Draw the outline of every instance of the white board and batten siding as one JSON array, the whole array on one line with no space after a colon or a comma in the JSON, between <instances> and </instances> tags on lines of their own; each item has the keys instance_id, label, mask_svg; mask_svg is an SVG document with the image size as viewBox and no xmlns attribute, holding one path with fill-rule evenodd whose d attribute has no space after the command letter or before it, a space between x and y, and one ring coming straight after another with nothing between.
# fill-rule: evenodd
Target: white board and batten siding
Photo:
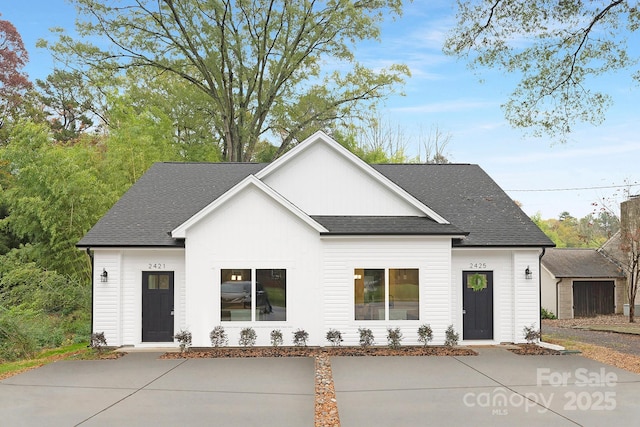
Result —
<instances>
[{"instance_id":1,"label":"white board and batten siding","mask_svg":"<svg viewBox=\"0 0 640 427\"><path fill-rule=\"evenodd\" d=\"M195 224L186 231L186 302L188 310L185 326L193 333L193 346L211 346L209 334L215 326L222 325L227 333L230 345L238 345L240 330L245 327L252 327L257 333L256 345L270 346L270 332L276 328L282 331L285 345L292 345L293 331L303 327L312 337L318 337L321 329L321 314L322 301L320 275L320 244L318 232L286 208L255 187L249 186ZM286 321L221 321L220 305L221 269L286 269Z\"/></svg>"},{"instance_id":2,"label":"white board and batten siding","mask_svg":"<svg viewBox=\"0 0 640 427\"><path fill-rule=\"evenodd\" d=\"M147 271L152 272L174 272L174 331L177 332L185 323L185 290L184 249L137 249L125 248L118 250L105 250L97 248L94 251L94 311L93 332L105 332L105 337L109 346L142 346L142 273ZM105 284L99 279L104 267L108 273L108 280Z\"/></svg>"},{"instance_id":3,"label":"white board and batten siding","mask_svg":"<svg viewBox=\"0 0 640 427\"><path fill-rule=\"evenodd\" d=\"M524 326L530 326L533 322L539 329L539 316L538 263L540 251L536 249L493 249L487 248L480 249L453 248L452 263L453 270L451 286L452 292L452 304L451 309L454 314L453 322L455 330L459 332L462 341L463 320L462 301L463 271L484 272L493 272L493 310L494 342L511 342L520 343L525 342L523 330ZM528 266L533 275L531 279L525 279L525 271Z\"/></svg>"},{"instance_id":4,"label":"white board and batten siding","mask_svg":"<svg viewBox=\"0 0 640 427\"><path fill-rule=\"evenodd\" d=\"M317 345L329 345L324 336L329 329L340 330L345 345L359 345L359 328L368 328L372 330L377 345L386 345L387 327L400 328L403 334L403 345L417 344L417 328L424 323L430 323L434 331L434 343L443 342L445 329L450 321L450 275L451 269L450 248L451 242L449 238L408 237L371 237L367 238L349 237L330 237L322 239L323 247L323 264L324 300L325 304L323 316L324 325L322 336ZM354 270L359 268L372 269L388 269L419 268L419 302L420 320L355 320Z\"/></svg>"},{"instance_id":5,"label":"white board and batten siding","mask_svg":"<svg viewBox=\"0 0 640 427\"><path fill-rule=\"evenodd\" d=\"M383 185L370 175L355 167L353 163L325 144L318 144L309 147L297 155L295 162L288 162L262 180L309 215L423 216L421 211L404 200L396 193Z\"/></svg>"}]
</instances>

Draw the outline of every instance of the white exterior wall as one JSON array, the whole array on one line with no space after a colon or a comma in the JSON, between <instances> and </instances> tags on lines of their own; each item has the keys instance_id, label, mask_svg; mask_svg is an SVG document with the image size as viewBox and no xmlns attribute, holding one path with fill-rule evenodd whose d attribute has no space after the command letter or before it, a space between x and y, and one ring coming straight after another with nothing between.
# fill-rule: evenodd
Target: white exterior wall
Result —
<instances>
[{"instance_id":1,"label":"white exterior wall","mask_svg":"<svg viewBox=\"0 0 640 427\"><path fill-rule=\"evenodd\" d=\"M211 346L209 334L215 326L222 325L229 336L229 345L238 346L239 332L244 327L253 327L257 334L257 345L270 345L270 332L274 329L282 330L285 345L292 345L292 332L301 327L309 333L312 344L317 344L316 340L320 336L322 307L320 263L320 244L318 232L260 190L251 185L186 231L186 294L187 314L185 326L193 333L193 346ZM286 289L287 321L220 321L220 281L221 269L240 269L281 268L286 269L287 278Z\"/></svg>"},{"instance_id":2,"label":"white exterior wall","mask_svg":"<svg viewBox=\"0 0 640 427\"><path fill-rule=\"evenodd\" d=\"M493 315L494 337L493 342L525 342L523 335L523 326L530 326L533 322L539 329L538 250L482 249L470 249L459 248L453 249L452 262L452 280L451 285L452 293L451 297L454 329L460 333L461 342L463 342L462 281L462 271L482 271L493 272ZM532 279L525 279L525 270L528 266L533 275Z\"/></svg>"},{"instance_id":3,"label":"white exterior wall","mask_svg":"<svg viewBox=\"0 0 640 427\"><path fill-rule=\"evenodd\" d=\"M377 345L386 345L387 327L399 327L403 334L403 345L417 344L417 328L424 323L429 323L434 331L434 343L444 343L444 332L451 319L450 306L451 238L399 237L330 237L323 239L323 265L324 297L325 306L323 315L324 323L320 345L329 345L325 338L326 332L332 328L341 331L345 345L359 345L359 327L372 329ZM355 320L354 305L354 272L356 268L386 269L393 268L419 268L420 306L420 320L396 320L388 321L366 320Z\"/></svg>"},{"instance_id":4,"label":"white exterior wall","mask_svg":"<svg viewBox=\"0 0 640 427\"><path fill-rule=\"evenodd\" d=\"M263 179L265 183L289 200L309 215L357 215L380 216L424 216L424 214L370 176L357 168L347 159L325 144L316 144L299 153L295 160L287 163Z\"/></svg>"},{"instance_id":5,"label":"white exterior wall","mask_svg":"<svg viewBox=\"0 0 640 427\"><path fill-rule=\"evenodd\" d=\"M549 272L544 266L542 266L541 281L542 298L541 303L541 307L552 313L556 316L558 316L557 293L557 280L554 275Z\"/></svg>"},{"instance_id":6,"label":"white exterior wall","mask_svg":"<svg viewBox=\"0 0 640 427\"><path fill-rule=\"evenodd\" d=\"M185 325L185 318L184 249L132 249L110 250L94 249L94 313L93 332L104 332L109 346L138 345L142 345L142 271L174 271L174 333ZM108 281L102 284L100 277L104 267L108 273Z\"/></svg>"}]
</instances>

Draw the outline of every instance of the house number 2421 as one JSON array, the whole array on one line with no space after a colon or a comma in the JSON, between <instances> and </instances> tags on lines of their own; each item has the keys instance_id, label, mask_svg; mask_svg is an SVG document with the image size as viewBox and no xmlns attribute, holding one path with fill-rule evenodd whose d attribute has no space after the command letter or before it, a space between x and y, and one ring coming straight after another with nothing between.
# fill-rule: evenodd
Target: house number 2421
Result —
<instances>
[{"instance_id":1,"label":"house number 2421","mask_svg":"<svg viewBox=\"0 0 640 427\"><path fill-rule=\"evenodd\" d=\"M487 264L484 262L475 262L477 263L472 262L470 263L469 264L469 268L474 269L485 269L487 268Z\"/></svg>"},{"instance_id":2,"label":"house number 2421","mask_svg":"<svg viewBox=\"0 0 640 427\"><path fill-rule=\"evenodd\" d=\"M148 269L165 269L165 264L163 263L148 263Z\"/></svg>"}]
</instances>

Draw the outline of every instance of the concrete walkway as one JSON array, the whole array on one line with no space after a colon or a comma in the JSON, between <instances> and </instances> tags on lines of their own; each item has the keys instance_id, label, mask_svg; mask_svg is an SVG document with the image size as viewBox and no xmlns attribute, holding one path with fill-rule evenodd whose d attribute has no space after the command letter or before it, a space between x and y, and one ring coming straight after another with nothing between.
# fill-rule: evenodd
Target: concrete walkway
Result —
<instances>
[{"instance_id":1,"label":"concrete walkway","mask_svg":"<svg viewBox=\"0 0 640 427\"><path fill-rule=\"evenodd\" d=\"M150 426L312 426L314 418L314 361L310 358L218 359L158 360L160 353L131 353L117 360L56 362L0 382L0 425L13 426Z\"/></svg>"},{"instance_id":2,"label":"concrete walkway","mask_svg":"<svg viewBox=\"0 0 640 427\"><path fill-rule=\"evenodd\" d=\"M441 357L335 357L331 359L335 387L342 427L379 426L513 426L569 426L636 425L640 415L640 376L578 356L517 356L502 348L478 348L479 356ZM196 359L159 360L160 353L131 353L117 360L56 362L0 382L0 424L10 426L239 426L312 426L314 421L314 362L312 358Z\"/></svg>"}]
</instances>

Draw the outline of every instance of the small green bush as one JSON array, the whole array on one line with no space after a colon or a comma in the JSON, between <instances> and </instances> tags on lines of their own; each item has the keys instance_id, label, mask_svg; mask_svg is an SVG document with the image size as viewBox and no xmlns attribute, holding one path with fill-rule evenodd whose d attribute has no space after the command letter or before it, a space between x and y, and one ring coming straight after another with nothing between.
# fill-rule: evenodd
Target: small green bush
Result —
<instances>
[{"instance_id":1,"label":"small green bush","mask_svg":"<svg viewBox=\"0 0 640 427\"><path fill-rule=\"evenodd\" d=\"M188 352L192 344L192 333L187 330L180 330L179 332L175 334L173 338L177 340L179 344L181 352Z\"/></svg>"},{"instance_id":2,"label":"small green bush","mask_svg":"<svg viewBox=\"0 0 640 427\"><path fill-rule=\"evenodd\" d=\"M403 338L403 335L399 328L389 328L387 329L388 333L387 336L388 346L393 349L397 349L401 346L401 342Z\"/></svg>"},{"instance_id":3,"label":"small green bush","mask_svg":"<svg viewBox=\"0 0 640 427\"><path fill-rule=\"evenodd\" d=\"M326 338L334 347L336 346L340 346L341 342L343 342L343 339L339 330L331 329L326 333Z\"/></svg>"},{"instance_id":4,"label":"small green bush","mask_svg":"<svg viewBox=\"0 0 640 427\"><path fill-rule=\"evenodd\" d=\"M551 320L557 319L556 315L552 312L547 310L546 309L541 307L541 318L544 319L553 319Z\"/></svg>"},{"instance_id":5,"label":"small green bush","mask_svg":"<svg viewBox=\"0 0 640 427\"><path fill-rule=\"evenodd\" d=\"M254 347L257 337L257 335L254 329L250 327L246 327L241 330L240 335L239 341L239 345L245 347Z\"/></svg>"},{"instance_id":6,"label":"small green bush","mask_svg":"<svg viewBox=\"0 0 640 427\"><path fill-rule=\"evenodd\" d=\"M307 341L309 337L309 333L302 329L298 329L297 331L293 332L293 344L296 346L307 346Z\"/></svg>"},{"instance_id":7,"label":"small green bush","mask_svg":"<svg viewBox=\"0 0 640 427\"><path fill-rule=\"evenodd\" d=\"M447 328L445 332L445 340L444 345L449 347L456 346L458 343L459 337L459 333L456 333L454 329L452 324L447 327Z\"/></svg>"},{"instance_id":8,"label":"small green bush","mask_svg":"<svg viewBox=\"0 0 640 427\"><path fill-rule=\"evenodd\" d=\"M282 345L283 345L283 335L281 330L277 329L271 331L270 336L271 339L271 343L273 347L278 347Z\"/></svg>"},{"instance_id":9,"label":"small green bush","mask_svg":"<svg viewBox=\"0 0 640 427\"><path fill-rule=\"evenodd\" d=\"M537 342L541 339L541 332L540 330L535 328L535 324L530 324L532 325L528 327L526 325L523 329L523 335L527 342L531 344Z\"/></svg>"},{"instance_id":10,"label":"small green bush","mask_svg":"<svg viewBox=\"0 0 640 427\"><path fill-rule=\"evenodd\" d=\"M211 343L213 347L217 347L226 346L228 343L228 338L226 332L222 326L216 326L210 333L210 337Z\"/></svg>"},{"instance_id":11,"label":"small green bush","mask_svg":"<svg viewBox=\"0 0 640 427\"><path fill-rule=\"evenodd\" d=\"M358 329L360 338L359 343L360 341L360 346L365 347L365 348L374 345L374 336L370 328L360 328Z\"/></svg>"},{"instance_id":12,"label":"small green bush","mask_svg":"<svg viewBox=\"0 0 640 427\"><path fill-rule=\"evenodd\" d=\"M433 333L432 329L429 324L422 324L418 329L418 341L422 343L426 347L430 341L432 341L433 337Z\"/></svg>"}]
</instances>

